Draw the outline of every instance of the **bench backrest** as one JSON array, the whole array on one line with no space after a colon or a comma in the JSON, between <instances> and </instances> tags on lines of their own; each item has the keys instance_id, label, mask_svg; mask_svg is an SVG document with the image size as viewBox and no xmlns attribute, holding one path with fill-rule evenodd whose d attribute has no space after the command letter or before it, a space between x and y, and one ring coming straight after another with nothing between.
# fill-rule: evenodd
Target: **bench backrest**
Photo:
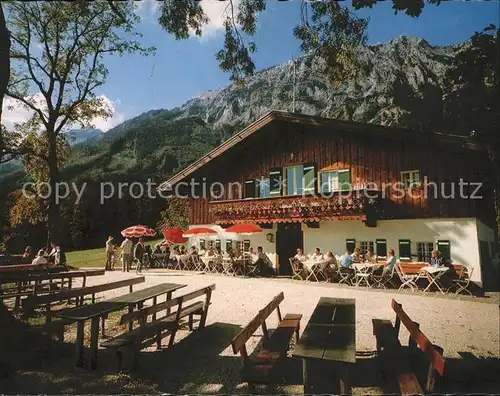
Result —
<instances>
[{"instance_id":1,"label":"bench backrest","mask_svg":"<svg viewBox=\"0 0 500 396\"><path fill-rule=\"evenodd\" d=\"M210 300L211 293L215 288L215 284L191 292L157 304L143 308L142 309L125 314L121 317L120 324L122 325L130 323L141 319L145 319L149 316L168 309L177 306L177 312L180 312L184 303L188 301L204 295L206 295L206 302Z\"/></svg>"},{"instance_id":2,"label":"bench backrest","mask_svg":"<svg viewBox=\"0 0 500 396\"><path fill-rule=\"evenodd\" d=\"M279 304L284 300L284 294L285 293L281 292L265 307L249 322L247 326L240 331L233 339L231 344L233 349L234 355L243 350L246 355L245 345L248 340L255 332L258 328L262 326L265 336L267 333L266 323L265 325L266 320L271 314L276 309L278 313L278 318L281 323L281 313L279 308Z\"/></svg>"},{"instance_id":3,"label":"bench backrest","mask_svg":"<svg viewBox=\"0 0 500 396\"><path fill-rule=\"evenodd\" d=\"M53 294L38 296L28 296L23 301L23 307L27 308L30 307L46 304L58 301L61 301L76 297L81 297L87 295L95 294L101 292L115 289L142 283L145 281L145 277L143 276L103 284L78 288L76 288Z\"/></svg>"},{"instance_id":4,"label":"bench backrest","mask_svg":"<svg viewBox=\"0 0 500 396\"><path fill-rule=\"evenodd\" d=\"M396 314L396 331L399 332L399 324L403 323L409 332L411 336L421 350L427 357L432 365L441 376L444 376L445 360L441 354L435 349L433 345L404 311L401 304L397 303L393 298L391 305Z\"/></svg>"}]
</instances>

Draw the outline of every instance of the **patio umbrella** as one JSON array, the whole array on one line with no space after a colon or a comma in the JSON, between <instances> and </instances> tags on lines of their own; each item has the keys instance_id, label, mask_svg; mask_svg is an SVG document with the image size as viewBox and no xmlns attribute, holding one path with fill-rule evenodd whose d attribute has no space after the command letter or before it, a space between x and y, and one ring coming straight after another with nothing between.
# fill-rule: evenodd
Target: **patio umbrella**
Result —
<instances>
[{"instance_id":1,"label":"patio umbrella","mask_svg":"<svg viewBox=\"0 0 500 396\"><path fill-rule=\"evenodd\" d=\"M237 224L225 229L225 232L232 233L234 233L244 235L252 235L263 231L263 229L258 226L254 224Z\"/></svg>"},{"instance_id":2,"label":"patio umbrella","mask_svg":"<svg viewBox=\"0 0 500 396\"><path fill-rule=\"evenodd\" d=\"M171 243L176 244L183 244L187 242L188 238L183 237L183 235L184 231L179 227L172 227L166 229L162 231L165 240Z\"/></svg>"},{"instance_id":3,"label":"patio umbrella","mask_svg":"<svg viewBox=\"0 0 500 396\"><path fill-rule=\"evenodd\" d=\"M149 237L156 236L156 231L153 229L147 226L143 225L136 225L127 228L121 231L122 236L127 237Z\"/></svg>"},{"instance_id":4,"label":"patio umbrella","mask_svg":"<svg viewBox=\"0 0 500 396\"><path fill-rule=\"evenodd\" d=\"M217 234L217 231L214 230L210 228L204 227L199 227L197 228L193 228L186 231L181 235L184 237L203 236L207 236Z\"/></svg>"}]
</instances>

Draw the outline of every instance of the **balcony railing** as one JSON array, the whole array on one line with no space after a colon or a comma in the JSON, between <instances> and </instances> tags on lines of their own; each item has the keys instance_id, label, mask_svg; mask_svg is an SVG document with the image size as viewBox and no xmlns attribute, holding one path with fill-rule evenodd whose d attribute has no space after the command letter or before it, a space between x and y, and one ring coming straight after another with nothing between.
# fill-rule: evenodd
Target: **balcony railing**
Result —
<instances>
[{"instance_id":1,"label":"balcony railing","mask_svg":"<svg viewBox=\"0 0 500 396\"><path fill-rule=\"evenodd\" d=\"M367 200L363 197L338 195L330 198L316 197L296 197L230 201L222 202L213 201L209 205L209 212L213 220L219 224L225 224L245 222L265 223L272 222L302 222L344 219L365 219L365 208Z\"/></svg>"}]
</instances>

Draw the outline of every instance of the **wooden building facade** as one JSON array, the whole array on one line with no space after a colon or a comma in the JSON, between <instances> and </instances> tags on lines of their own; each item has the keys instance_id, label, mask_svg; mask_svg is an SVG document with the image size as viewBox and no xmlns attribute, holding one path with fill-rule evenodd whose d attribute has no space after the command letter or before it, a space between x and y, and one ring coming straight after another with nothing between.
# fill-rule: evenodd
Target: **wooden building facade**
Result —
<instances>
[{"instance_id":1,"label":"wooden building facade","mask_svg":"<svg viewBox=\"0 0 500 396\"><path fill-rule=\"evenodd\" d=\"M457 259L470 262L491 260L495 256L493 234L494 223L492 191L488 186L486 174L488 163L484 150L462 137L433 133L420 133L407 130L272 111L169 180L161 187L189 199L189 225L226 225L245 222L267 225L275 237L275 246L265 246L282 257L292 253L298 245L310 250L318 242L324 243L323 250L339 249L346 246L346 241L360 239L355 234L373 233L363 245L364 249L391 232L391 221L406 222L410 228L419 221L433 224L422 228L429 229L428 235L414 236L413 256L417 256L422 243L436 245L442 236L436 230L440 224L458 224L462 221L474 222L476 231L479 226L487 236L481 252L477 242L478 255L465 260L462 249L455 245L453 251L459 252ZM320 229L324 230L336 229L330 236L337 244L311 237ZM399 240L407 240L404 235L398 235L391 245L398 251ZM349 229L347 234L340 232L343 227Z\"/></svg>"}]
</instances>

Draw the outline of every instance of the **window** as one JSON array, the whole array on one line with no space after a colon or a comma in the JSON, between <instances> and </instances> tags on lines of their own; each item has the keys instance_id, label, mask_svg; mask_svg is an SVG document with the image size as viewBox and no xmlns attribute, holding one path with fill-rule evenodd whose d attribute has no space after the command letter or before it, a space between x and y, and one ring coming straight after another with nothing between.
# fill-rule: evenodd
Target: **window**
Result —
<instances>
[{"instance_id":1,"label":"window","mask_svg":"<svg viewBox=\"0 0 500 396\"><path fill-rule=\"evenodd\" d=\"M200 239L199 242L200 246L200 250L203 250L207 249L205 248L206 244L205 246L205 241L204 239Z\"/></svg>"},{"instance_id":2,"label":"window","mask_svg":"<svg viewBox=\"0 0 500 396\"><path fill-rule=\"evenodd\" d=\"M208 249L214 248L214 241L210 240L208 242Z\"/></svg>"},{"instance_id":3,"label":"window","mask_svg":"<svg viewBox=\"0 0 500 396\"><path fill-rule=\"evenodd\" d=\"M411 244L410 240L406 239L404 240L399 240L399 257L401 261L411 261Z\"/></svg>"},{"instance_id":4,"label":"window","mask_svg":"<svg viewBox=\"0 0 500 396\"><path fill-rule=\"evenodd\" d=\"M441 256L445 262L450 262L451 260L451 253L450 242L446 240L438 240L437 243L437 250L439 250L441 254Z\"/></svg>"},{"instance_id":5,"label":"window","mask_svg":"<svg viewBox=\"0 0 500 396\"><path fill-rule=\"evenodd\" d=\"M377 257L382 258L386 258L387 256L387 243L386 239L377 239L376 242L376 253Z\"/></svg>"},{"instance_id":6,"label":"window","mask_svg":"<svg viewBox=\"0 0 500 396\"><path fill-rule=\"evenodd\" d=\"M324 193L340 191L349 189L350 179L350 170L346 170L332 171L324 171L320 172L320 186L319 190Z\"/></svg>"},{"instance_id":7,"label":"window","mask_svg":"<svg viewBox=\"0 0 500 396\"><path fill-rule=\"evenodd\" d=\"M429 262L431 257L431 253L434 247L434 243L432 242L417 242L417 249L418 261L425 262Z\"/></svg>"},{"instance_id":8,"label":"window","mask_svg":"<svg viewBox=\"0 0 500 396\"><path fill-rule=\"evenodd\" d=\"M401 181L405 187L405 188L409 188L411 184L418 183L420 182L420 171L416 170L413 170L409 171L405 171L401 172Z\"/></svg>"},{"instance_id":9,"label":"window","mask_svg":"<svg viewBox=\"0 0 500 396\"><path fill-rule=\"evenodd\" d=\"M374 245L373 241L361 241L360 244L360 248L361 254L365 255L368 251L368 250L372 250L370 251L374 252Z\"/></svg>"},{"instance_id":10,"label":"window","mask_svg":"<svg viewBox=\"0 0 500 396\"><path fill-rule=\"evenodd\" d=\"M314 194L316 190L315 185L316 187L316 173L315 166L311 164L309 165L304 165L303 172L303 190L304 194Z\"/></svg>"},{"instance_id":11,"label":"window","mask_svg":"<svg viewBox=\"0 0 500 396\"><path fill-rule=\"evenodd\" d=\"M346 239L346 249L350 251L351 253L354 252L356 245L356 243L355 239Z\"/></svg>"},{"instance_id":12,"label":"window","mask_svg":"<svg viewBox=\"0 0 500 396\"><path fill-rule=\"evenodd\" d=\"M233 246L232 248L233 243L232 240L226 240L226 252L232 250Z\"/></svg>"},{"instance_id":13,"label":"window","mask_svg":"<svg viewBox=\"0 0 500 396\"><path fill-rule=\"evenodd\" d=\"M286 195L298 195L302 194L304 186L304 166L295 166L291 167L285 168L286 193Z\"/></svg>"},{"instance_id":14,"label":"window","mask_svg":"<svg viewBox=\"0 0 500 396\"><path fill-rule=\"evenodd\" d=\"M258 197L262 198L266 198L270 196L270 179L268 178L260 178L262 179L256 181L258 196Z\"/></svg>"},{"instance_id":15,"label":"window","mask_svg":"<svg viewBox=\"0 0 500 396\"><path fill-rule=\"evenodd\" d=\"M246 181L245 182L245 199L252 198L256 198L256 184L255 180L248 180Z\"/></svg>"},{"instance_id":16,"label":"window","mask_svg":"<svg viewBox=\"0 0 500 396\"><path fill-rule=\"evenodd\" d=\"M216 239L215 242L215 247L216 249L220 249L221 247L221 241L220 239Z\"/></svg>"},{"instance_id":17,"label":"window","mask_svg":"<svg viewBox=\"0 0 500 396\"><path fill-rule=\"evenodd\" d=\"M269 195L272 196L281 195L282 184L282 180L281 169L279 168L275 168L270 171L270 188Z\"/></svg>"},{"instance_id":18,"label":"window","mask_svg":"<svg viewBox=\"0 0 500 396\"><path fill-rule=\"evenodd\" d=\"M243 251L248 252L250 249L250 240L244 240L243 243Z\"/></svg>"}]
</instances>

